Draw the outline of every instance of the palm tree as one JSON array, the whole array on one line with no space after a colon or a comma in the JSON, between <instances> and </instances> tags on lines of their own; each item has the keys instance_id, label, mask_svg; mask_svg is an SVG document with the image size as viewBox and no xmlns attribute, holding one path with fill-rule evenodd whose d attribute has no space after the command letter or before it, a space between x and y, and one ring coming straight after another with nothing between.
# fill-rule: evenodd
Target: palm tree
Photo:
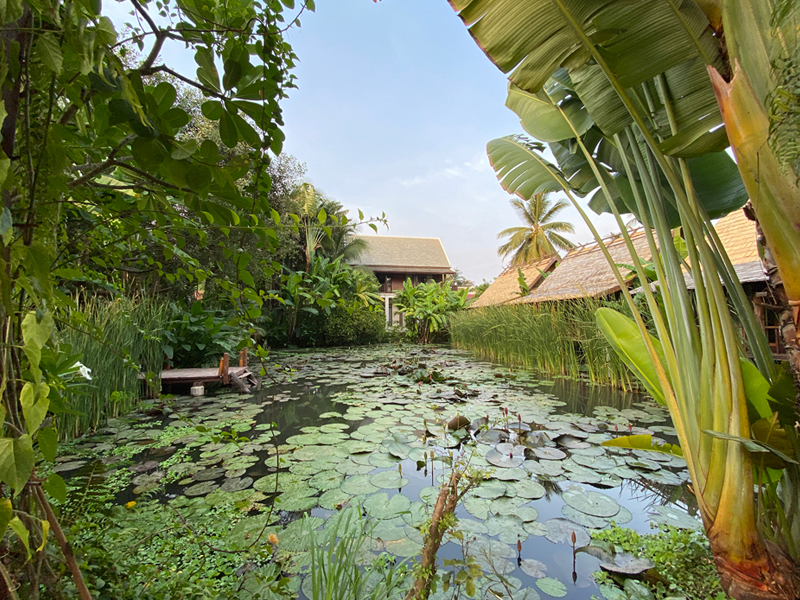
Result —
<instances>
[{"instance_id":1,"label":"palm tree","mask_svg":"<svg viewBox=\"0 0 800 600\"><path fill-rule=\"evenodd\" d=\"M510 238L497 250L502 259L513 253L510 265L521 265L556 253L557 249L568 250L576 246L559 233L574 233L574 228L571 223L563 221L553 221L554 217L569 204L565 201L560 199L553 204L544 193L536 193L530 200L512 199L511 204L525 225L502 230L498 235L498 239Z\"/></svg>"}]
</instances>

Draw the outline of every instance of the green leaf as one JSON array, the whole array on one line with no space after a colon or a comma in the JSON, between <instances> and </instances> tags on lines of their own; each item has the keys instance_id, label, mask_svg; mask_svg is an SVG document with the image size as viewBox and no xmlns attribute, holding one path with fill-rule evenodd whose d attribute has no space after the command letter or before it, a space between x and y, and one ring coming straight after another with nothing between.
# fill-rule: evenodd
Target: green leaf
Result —
<instances>
[{"instance_id":1,"label":"green leaf","mask_svg":"<svg viewBox=\"0 0 800 600\"><path fill-rule=\"evenodd\" d=\"M52 462L55 458L56 454L58 437L57 430L53 427L46 427L40 430L36 438L39 449L47 460Z\"/></svg>"},{"instance_id":2,"label":"green leaf","mask_svg":"<svg viewBox=\"0 0 800 600\"><path fill-rule=\"evenodd\" d=\"M544 147L518 136L510 136L490 141L487 145L487 151L490 162L503 188L509 193L515 194L525 200L529 200L535 193L561 191L563 186L569 189L569 185L557 167L545 160L539 153Z\"/></svg>"},{"instance_id":3,"label":"green leaf","mask_svg":"<svg viewBox=\"0 0 800 600\"><path fill-rule=\"evenodd\" d=\"M49 386L45 383L40 383L34 384L26 381L20 394L20 401L25 419L27 430L32 435L36 432L46 416L49 405Z\"/></svg>"},{"instance_id":4,"label":"green leaf","mask_svg":"<svg viewBox=\"0 0 800 600\"><path fill-rule=\"evenodd\" d=\"M54 73L57 74L61 73L63 62L63 56L59 42L55 35L51 33L44 33L38 37L35 47L36 54L45 66Z\"/></svg>"},{"instance_id":5,"label":"green leaf","mask_svg":"<svg viewBox=\"0 0 800 600\"><path fill-rule=\"evenodd\" d=\"M800 463L774 447L757 440L711 430L703 430L703 433L712 437L729 441L733 441L741 443L748 451L755 453L760 453L771 452L786 462L794 464L800 464Z\"/></svg>"},{"instance_id":6,"label":"green leaf","mask_svg":"<svg viewBox=\"0 0 800 600\"><path fill-rule=\"evenodd\" d=\"M220 91L219 75L215 64L213 52L208 48L199 48L195 55L195 61L199 66L197 70L197 75L200 82L216 91Z\"/></svg>"},{"instance_id":7,"label":"green leaf","mask_svg":"<svg viewBox=\"0 0 800 600\"><path fill-rule=\"evenodd\" d=\"M220 119L219 126L220 140L229 148L235 147L238 142L238 134L235 122L228 111L223 111Z\"/></svg>"},{"instance_id":8,"label":"green leaf","mask_svg":"<svg viewBox=\"0 0 800 600\"><path fill-rule=\"evenodd\" d=\"M680 446L666 443L664 444L654 444L651 435L626 435L620 436L614 439L605 441L600 445L604 446L628 448L659 452L673 455L683 457L683 453Z\"/></svg>"},{"instance_id":9,"label":"green leaf","mask_svg":"<svg viewBox=\"0 0 800 600\"><path fill-rule=\"evenodd\" d=\"M25 434L17 438L0 438L0 481L6 483L15 491L15 495L19 494L29 479L34 467L35 458L30 435Z\"/></svg>"},{"instance_id":10,"label":"green leaf","mask_svg":"<svg viewBox=\"0 0 800 600\"><path fill-rule=\"evenodd\" d=\"M11 501L9 498L0 498L0 538L4 535L9 523L13 517L13 509Z\"/></svg>"},{"instance_id":11,"label":"green leaf","mask_svg":"<svg viewBox=\"0 0 800 600\"><path fill-rule=\"evenodd\" d=\"M641 382L656 401L663 405L665 401L664 396L653 361L637 324L630 318L610 308L604 307L597 310L595 314L598 326L606 339L615 351ZM661 364L665 364L661 342L653 336L647 333L654 348L658 359Z\"/></svg>"},{"instance_id":12,"label":"green leaf","mask_svg":"<svg viewBox=\"0 0 800 600\"><path fill-rule=\"evenodd\" d=\"M25 547L27 551L28 558L30 558L31 554L29 543L29 532L19 518L15 516L9 522L9 526L16 534Z\"/></svg>"},{"instance_id":13,"label":"green leaf","mask_svg":"<svg viewBox=\"0 0 800 600\"><path fill-rule=\"evenodd\" d=\"M52 473L43 484L44 490L54 499L62 503L66 502L67 496L67 490L66 485L62 477L57 473Z\"/></svg>"},{"instance_id":14,"label":"green leaf","mask_svg":"<svg viewBox=\"0 0 800 600\"><path fill-rule=\"evenodd\" d=\"M770 383L761 373L756 366L744 357L740 357L740 361L746 398L748 403L748 409L751 414L749 419L753 422L761 418L767 418L771 417L773 413L768 400L770 388Z\"/></svg>"},{"instance_id":15,"label":"green leaf","mask_svg":"<svg viewBox=\"0 0 800 600\"><path fill-rule=\"evenodd\" d=\"M221 118L224 111L223 106L221 102L217 100L212 100L204 102L201 106L202 115L211 120L218 120Z\"/></svg>"},{"instance_id":16,"label":"green leaf","mask_svg":"<svg viewBox=\"0 0 800 600\"><path fill-rule=\"evenodd\" d=\"M574 134L569 122L564 117L558 107L554 105L544 92L533 94L522 90L510 83L506 106L519 116L522 127L532 136L538 140L545 142L553 142L573 138ZM580 101L574 99L565 101L561 107L578 131L578 135L583 135L593 124L588 112Z\"/></svg>"},{"instance_id":17,"label":"green leaf","mask_svg":"<svg viewBox=\"0 0 800 600\"><path fill-rule=\"evenodd\" d=\"M5 245L9 244L13 236L13 222L11 213L7 207L4 207L2 213L0 213L0 237Z\"/></svg>"}]
</instances>

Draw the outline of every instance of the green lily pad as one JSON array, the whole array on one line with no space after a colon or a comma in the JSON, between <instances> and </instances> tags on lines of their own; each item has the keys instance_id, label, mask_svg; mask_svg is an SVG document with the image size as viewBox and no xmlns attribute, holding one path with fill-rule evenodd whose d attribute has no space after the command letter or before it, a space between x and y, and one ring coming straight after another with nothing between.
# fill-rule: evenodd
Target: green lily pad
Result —
<instances>
[{"instance_id":1,"label":"green lily pad","mask_svg":"<svg viewBox=\"0 0 800 600\"><path fill-rule=\"evenodd\" d=\"M572 546L572 534L575 533L575 547L581 547L589 544L591 538L585 528L566 519L560 518L554 518L543 522L547 530L545 537L553 543L566 543Z\"/></svg>"},{"instance_id":2,"label":"green lily pad","mask_svg":"<svg viewBox=\"0 0 800 600\"><path fill-rule=\"evenodd\" d=\"M318 505L318 498L313 496L319 491L309 486L305 488L297 488L284 492L274 499L274 504L277 509L290 512L298 512L308 510Z\"/></svg>"},{"instance_id":3,"label":"green lily pad","mask_svg":"<svg viewBox=\"0 0 800 600\"><path fill-rule=\"evenodd\" d=\"M525 481L520 481L513 484L507 484L510 490L517 496L528 499L538 499L543 497L546 492L545 488L537 482L532 480L523 480Z\"/></svg>"},{"instance_id":4,"label":"green lily pad","mask_svg":"<svg viewBox=\"0 0 800 600\"><path fill-rule=\"evenodd\" d=\"M485 520L489 517L490 501L486 499L473 496L468 496L463 500L463 504L468 513L480 520Z\"/></svg>"},{"instance_id":5,"label":"green lily pad","mask_svg":"<svg viewBox=\"0 0 800 600\"><path fill-rule=\"evenodd\" d=\"M523 525L523 529L531 535L542 536L546 536L548 532L547 526L540 522L536 521L526 522Z\"/></svg>"},{"instance_id":6,"label":"green lily pad","mask_svg":"<svg viewBox=\"0 0 800 600\"><path fill-rule=\"evenodd\" d=\"M375 486L384 489L400 489L409 483L409 480L405 478L396 470L387 470L375 474L371 476L370 483Z\"/></svg>"},{"instance_id":7,"label":"green lily pad","mask_svg":"<svg viewBox=\"0 0 800 600\"><path fill-rule=\"evenodd\" d=\"M501 497L491 501L489 509L491 513L503 515L515 515L517 510L528 500L524 498L508 497Z\"/></svg>"},{"instance_id":8,"label":"green lily pad","mask_svg":"<svg viewBox=\"0 0 800 600\"><path fill-rule=\"evenodd\" d=\"M559 580L548 577L544 577L536 580L536 584L542 592L550 596L558 598L563 597L567 594L567 587L561 582Z\"/></svg>"},{"instance_id":9,"label":"green lily pad","mask_svg":"<svg viewBox=\"0 0 800 600\"><path fill-rule=\"evenodd\" d=\"M563 505L561 508L562 514L571 521L584 527L595 529L603 529L609 525L609 520L599 517L588 515L568 505Z\"/></svg>"},{"instance_id":10,"label":"green lily pad","mask_svg":"<svg viewBox=\"0 0 800 600\"><path fill-rule=\"evenodd\" d=\"M529 576L537 579L546 577L547 568L545 564L535 559L523 559L521 562L520 567L523 572Z\"/></svg>"},{"instance_id":11,"label":"green lily pad","mask_svg":"<svg viewBox=\"0 0 800 600\"><path fill-rule=\"evenodd\" d=\"M340 489L344 492L353 496L364 496L377 492L381 489L370 483L370 476L365 474L358 474L349 477L341 484Z\"/></svg>"},{"instance_id":12,"label":"green lily pad","mask_svg":"<svg viewBox=\"0 0 800 600\"><path fill-rule=\"evenodd\" d=\"M194 480L201 482L214 480L223 477L225 473L225 469L220 467L214 468L209 468L198 471L193 475Z\"/></svg>"},{"instance_id":13,"label":"green lily pad","mask_svg":"<svg viewBox=\"0 0 800 600\"><path fill-rule=\"evenodd\" d=\"M495 480L483 481L475 488L471 492L472 495L482 498L493 499L498 498L506 494L508 488L506 483Z\"/></svg>"},{"instance_id":14,"label":"green lily pad","mask_svg":"<svg viewBox=\"0 0 800 600\"><path fill-rule=\"evenodd\" d=\"M411 502L408 498L401 494L395 494L390 499L386 492L382 492L371 495L364 501L363 506L368 515L376 519L385 519L399 517L405 512L410 510Z\"/></svg>"},{"instance_id":15,"label":"green lily pad","mask_svg":"<svg viewBox=\"0 0 800 600\"><path fill-rule=\"evenodd\" d=\"M226 492L238 492L250 488L253 483L253 478L248 477L225 479L222 484L220 489Z\"/></svg>"},{"instance_id":16,"label":"green lily pad","mask_svg":"<svg viewBox=\"0 0 800 600\"><path fill-rule=\"evenodd\" d=\"M495 466L503 468L513 468L520 467L524 461L524 455L505 454L500 452L496 449L492 449L486 454L485 458L489 463Z\"/></svg>"},{"instance_id":17,"label":"green lily pad","mask_svg":"<svg viewBox=\"0 0 800 600\"><path fill-rule=\"evenodd\" d=\"M585 514L597 517L608 518L612 517L618 513L620 509L620 505L612 498L601 493L592 491L586 491L578 487L574 486L569 488L562 493L562 498L566 504Z\"/></svg>"},{"instance_id":18,"label":"green lily pad","mask_svg":"<svg viewBox=\"0 0 800 600\"><path fill-rule=\"evenodd\" d=\"M369 455L369 464L377 468L396 468L396 465L401 461L400 459L385 453L374 453Z\"/></svg>"},{"instance_id":19,"label":"green lily pad","mask_svg":"<svg viewBox=\"0 0 800 600\"><path fill-rule=\"evenodd\" d=\"M654 564L649 560L645 558L639 558L627 553L615 553L613 562L607 561L600 562L599 566L604 570L616 573L623 575L632 576L638 575L643 573L654 567Z\"/></svg>"},{"instance_id":20,"label":"green lily pad","mask_svg":"<svg viewBox=\"0 0 800 600\"><path fill-rule=\"evenodd\" d=\"M335 510L341 507L353 498L351 495L343 491L339 488L334 488L324 492L318 499L318 503L320 507L330 510Z\"/></svg>"},{"instance_id":21,"label":"green lily pad","mask_svg":"<svg viewBox=\"0 0 800 600\"><path fill-rule=\"evenodd\" d=\"M190 497L205 495L219 488L218 484L217 484L212 481L203 481L185 489L183 494Z\"/></svg>"},{"instance_id":22,"label":"green lily pad","mask_svg":"<svg viewBox=\"0 0 800 600\"><path fill-rule=\"evenodd\" d=\"M422 551L422 544L414 541L406 537L397 540L383 541L383 550L395 556L403 558L418 556Z\"/></svg>"},{"instance_id":23,"label":"green lily pad","mask_svg":"<svg viewBox=\"0 0 800 600\"><path fill-rule=\"evenodd\" d=\"M652 509L656 512L651 514L651 521L659 523L664 523L676 527L686 529L702 529L702 523L698 520L683 512L678 509L671 506L656 506Z\"/></svg>"},{"instance_id":24,"label":"green lily pad","mask_svg":"<svg viewBox=\"0 0 800 600\"><path fill-rule=\"evenodd\" d=\"M335 470L344 475L352 475L367 474L374 470L373 466L369 464L365 465L359 464L348 458L336 465Z\"/></svg>"},{"instance_id":25,"label":"green lily pad","mask_svg":"<svg viewBox=\"0 0 800 600\"><path fill-rule=\"evenodd\" d=\"M346 477L337 471L327 470L315 475L309 479L309 485L323 492L335 488L339 488Z\"/></svg>"}]
</instances>

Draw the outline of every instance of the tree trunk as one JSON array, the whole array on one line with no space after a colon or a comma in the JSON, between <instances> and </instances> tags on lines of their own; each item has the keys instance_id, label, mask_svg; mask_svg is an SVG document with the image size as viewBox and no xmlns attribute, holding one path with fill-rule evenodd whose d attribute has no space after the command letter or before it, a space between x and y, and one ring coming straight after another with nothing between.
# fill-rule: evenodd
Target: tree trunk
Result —
<instances>
[{"instance_id":1,"label":"tree trunk","mask_svg":"<svg viewBox=\"0 0 800 600\"><path fill-rule=\"evenodd\" d=\"M754 562L730 559L726 556L724 548L718 549L711 535L710 542L716 566L720 576L722 587L728 595L736 600L797 600L800 596L800 572L798 566L776 545L766 541L767 550L760 561Z\"/></svg>"}]
</instances>

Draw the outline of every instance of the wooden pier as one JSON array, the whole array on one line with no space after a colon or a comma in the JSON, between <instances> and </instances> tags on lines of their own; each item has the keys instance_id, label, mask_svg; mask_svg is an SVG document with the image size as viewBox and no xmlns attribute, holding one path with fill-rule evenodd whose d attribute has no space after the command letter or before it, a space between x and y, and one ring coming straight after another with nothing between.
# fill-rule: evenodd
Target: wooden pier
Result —
<instances>
[{"instance_id":1,"label":"wooden pier","mask_svg":"<svg viewBox=\"0 0 800 600\"><path fill-rule=\"evenodd\" d=\"M247 350L246 348L239 354L239 366L230 366L229 354L225 353L221 359L218 368L192 368L166 369L161 372L160 376L162 384L220 383L227 386L232 383L243 392L250 392L250 385L257 385L256 379L247 366Z\"/></svg>"}]
</instances>

